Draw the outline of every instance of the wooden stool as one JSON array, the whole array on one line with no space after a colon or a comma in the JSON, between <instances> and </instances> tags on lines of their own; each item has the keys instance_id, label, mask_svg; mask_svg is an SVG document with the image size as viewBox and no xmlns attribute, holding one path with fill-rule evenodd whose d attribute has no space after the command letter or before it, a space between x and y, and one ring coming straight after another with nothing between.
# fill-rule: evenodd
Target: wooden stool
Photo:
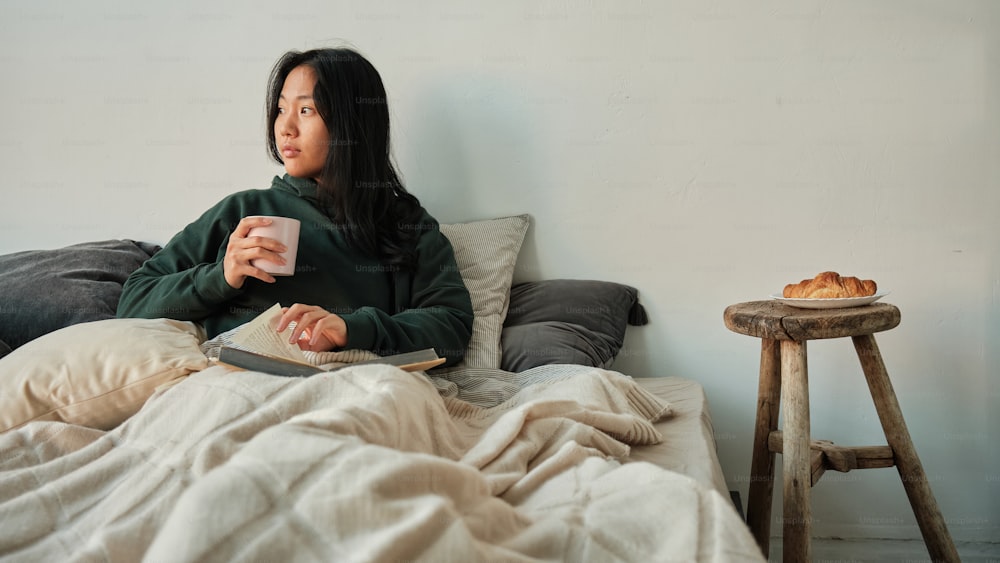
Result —
<instances>
[{"instance_id":1,"label":"wooden stool","mask_svg":"<svg viewBox=\"0 0 1000 563\"><path fill-rule=\"evenodd\" d=\"M776 301L761 301L730 305L724 312L725 325L732 331L762 339L758 400L747 506L747 522L766 558L769 554L770 516L773 490L775 453L783 453L783 557L786 562L811 561L810 542L811 515L810 490L827 468L843 472L858 469L896 466L931 558L936 561L960 561L912 442L873 333L892 329L900 323L900 313L896 306L879 303L853 308L823 309L803 309L791 307ZM839 447L827 441L810 441L806 341L851 336L889 446ZM782 403L785 409L783 431L778 429L779 410Z\"/></svg>"}]
</instances>

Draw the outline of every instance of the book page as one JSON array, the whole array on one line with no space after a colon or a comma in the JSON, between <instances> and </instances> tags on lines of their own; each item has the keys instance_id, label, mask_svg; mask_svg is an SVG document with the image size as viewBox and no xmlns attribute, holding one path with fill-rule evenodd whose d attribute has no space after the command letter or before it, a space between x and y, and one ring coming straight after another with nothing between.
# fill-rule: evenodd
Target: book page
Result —
<instances>
[{"instance_id":1,"label":"book page","mask_svg":"<svg viewBox=\"0 0 1000 563\"><path fill-rule=\"evenodd\" d=\"M276 304L245 325L232 339L234 343L248 350L263 354L287 359L308 364L306 357L298 346L289 342L294 325L288 327L280 333L274 330L282 313L280 304Z\"/></svg>"}]
</instances>

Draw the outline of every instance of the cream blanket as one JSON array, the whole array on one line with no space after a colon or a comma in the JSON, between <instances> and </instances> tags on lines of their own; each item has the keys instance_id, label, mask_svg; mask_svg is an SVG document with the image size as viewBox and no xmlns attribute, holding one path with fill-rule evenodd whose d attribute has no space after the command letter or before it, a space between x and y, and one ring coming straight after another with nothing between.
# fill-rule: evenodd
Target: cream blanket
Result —
<instances>
[{"instance_id":1,"label":"cream blanket","mask_svg":"<svg viewBox=\"0 0 1000 563\"><path fill-rule=\"evenodd\" d=\"M618 464L631 444L656 442L659 436L649 421L665 413L664 405L620 374L589 368L525 388L489 409L440 392L449 384L384 366L365 366L297 380L212 367L156 394L135 417L107 433L56 422L35 423L0 435L0 559L16 561L635 561L761 561L758 549L728 500L683 476L643 463Z\"/></svg>"}]
</instances>

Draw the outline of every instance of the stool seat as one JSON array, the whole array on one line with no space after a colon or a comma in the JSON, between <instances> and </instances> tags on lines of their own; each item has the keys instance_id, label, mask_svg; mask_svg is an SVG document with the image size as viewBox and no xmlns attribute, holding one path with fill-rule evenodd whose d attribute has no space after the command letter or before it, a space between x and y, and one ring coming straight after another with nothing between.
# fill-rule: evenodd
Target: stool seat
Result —
<instances>
[{"instance_id":1,"label":"stool seat","mask_svg":"<svg viewBox=\"0 0 1000 563\"><path fill-rule=\"evenodd\" d=\"M892 304L876 303L859 307L831 309L810 309L796 308L773 300L741 303L727 307L724 313L724 321L728 329L734 332L759 338L802 341L846 337L885 331L896 327L900 321L900 311Z\"/></svg>"},{"instance_id":2,"label":"stool seat","mask_svg":"<svg viewBox=\"0 0 1000 563\"><path fill-rule=\"evenodd\" d=\"M896 467L931 558L936 561L959 561L958 555L911 439L874 335L896 327L900 321L899 309L891 304L875 303L858 307L830 309L799 309L774 300L741 303L727 307L724 313L725 325L733 332L759 338L761 345L757 406L746 516L748 525L765 557L769 556L770 518L775 469L775 454L782 454L783 480L783 560L796 563L811 560L810 534L812 519L810 491L827 469L845 472L853 470ZM849 447L838 446L829 441L812 439L810 426L807 357L807 340L851 337L867 383L888 445ZM784 419L779 430L779 411Z\"/></svg>"}]
</instances>

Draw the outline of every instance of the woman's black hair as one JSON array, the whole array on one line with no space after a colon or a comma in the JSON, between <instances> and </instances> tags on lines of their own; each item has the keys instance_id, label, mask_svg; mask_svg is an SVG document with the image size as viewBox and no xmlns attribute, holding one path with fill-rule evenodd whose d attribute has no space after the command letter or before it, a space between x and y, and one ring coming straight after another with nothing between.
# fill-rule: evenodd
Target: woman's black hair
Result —
<instances>
[{"instance_id":1,"label":"woman's black hair","mask_svg":"<svg viewBox=\"0 0 1000 563\"><path fill-rule=\"evenodd\" d=\"M286 78L293 69L303 65L311 67L315 74L314 103L330 134L330 145L325 165L318 179L320 204L332 221L342 228L349 245L375 255L384 263L407 271L415 266L415 241L420 235L418 222L421 211L419 200L406 190L392 161L390 153L390 121L385 89L379 74L372 64L357 52L347 48L328 48L302 52L292 51L285 54L275 64L270 75L266 104L268 150L274 161L284 164L275 137L274 125L278 115L278 102Z\"/></svg>"}]
</instances>

